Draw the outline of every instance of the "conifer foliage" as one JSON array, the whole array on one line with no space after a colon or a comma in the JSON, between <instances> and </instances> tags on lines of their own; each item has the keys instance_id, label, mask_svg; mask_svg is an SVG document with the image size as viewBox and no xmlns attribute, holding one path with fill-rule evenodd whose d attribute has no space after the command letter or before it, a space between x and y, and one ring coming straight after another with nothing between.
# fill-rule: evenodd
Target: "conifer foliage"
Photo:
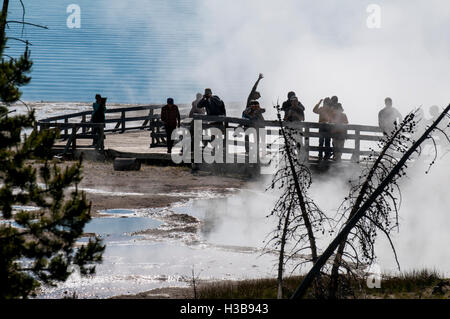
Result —
<instances>
[{"instance_id":1,"label":"conifer foliage","mask_svg":"<svg viewBox=\"0 0 450 319\"><path fill-rule=\"evenodd\" d=\"M7 24L8 0L4 0L0 20L0 162L0 298L24 298L35 295L41 285L54 285L58 282L65 281L72 272L77 270L83 275L92 275L95 271L95 264L101 262L104 246L98 238L90 239L87 244L79 245L75 243L83 235L83 228L90 219L90 205L86 200L84 193L79 191L77 186L81 180L82 162L62 169L52 161L51 148L58 134L56 130L46 130L39 132L32 130L35 123L34 111L30 110L27 115L9 116L10 104L20 100L20 87L29 83L32 64L27 43L24 54L17 58L4 56L4 51L7 40L4 29ZM32 131L29 135L24 135L25 130ZM38 161L40 165L31 165Z\"/></svg>"}]
</instances>

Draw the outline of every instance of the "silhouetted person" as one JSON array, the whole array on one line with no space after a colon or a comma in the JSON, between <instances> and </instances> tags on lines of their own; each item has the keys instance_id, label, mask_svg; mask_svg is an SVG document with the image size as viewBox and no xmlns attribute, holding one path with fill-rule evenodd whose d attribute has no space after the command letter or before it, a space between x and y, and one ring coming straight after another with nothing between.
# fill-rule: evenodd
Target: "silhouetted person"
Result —
<instances>
[{"instance_id":1,"label":"silhouetted person","mask_svg":"<svg viewBox=\"0 0 450 319\"><path fill-rule=\"evenodd\" d=\"M198 114L203 115L205 114L205 109L199 108L198 109L198 104L201 100L203 96L202 95L201 93L197 93L196 96L196 101L195 99L192 103L192 107L189 114L189 117L192 118L194 114Z\"/></svg>"},{"instance_id":2,"label":"silhouetted person","mask_svg":"<svg viewBox=\"0 0 450 319\"><path fill-rule=\"evenodd\" d=\"M265 110L264 108L260 108L260 105L258 101L254 100L252 100L251 102L250 100L250 105L243 113L243 118L246 118L252 120L257 120L264 121L264 118L262 114L263 112L264 114Z\"/></svg>"},{"instance_id":3,"label":"silhouetted person","mask_svg":"<svg viewBox=\"0 0 450 319\"><path fill-rule=\"evenodd\" d=\"M392 106L392 99L388 97L385 100L385 106L378 114L378 120L379 126L383 132L384 136L390 134L397 124L398 125L402 120L402 116L399 111Z\"/></svg>"},{"instance_id":4,"label":"silhouetted person","mask_svg":"<svg viewBox=\"0 0 450 319\"><path fill-rule=\"evenodd\" d=\"M339 104L338 97L336 96L332 96L330 100L330 107L334 107L334 108L338 107L338 102Z\"/></svg>"},{"instance_id":5,"label":"silhouetted person","mask_svg":"<svg viewBox=\"0 0 450 319\"><path fill-rule=\"evenodd\" d=\"M259 92L257 91L257 87L261 79L263 79L263 74L260 73L257 80L254 85L249 95L247 100L246 109L249 107L250 107L250 102L256 100L258 100L261 96Z\"/></svg>"},{"instance_id":6,"label":"silhouetted person","mask_svg":"<svg viewBox=\"0 0 450 319\"><path fill-rule=\"evenodd\" d=\"M264 118L262 114L265 112L265 108L260 108L260 105L258 101L254 100L250 101L250 106L243 111L242 116L243 118L248 119L255 122L258 121L264 121ZM249 137L246 133L245 136L245 147L247 154L249 151ZM259 138L260 138L258 142L259 144L261 141L261 136L258 135L260 134L255 134L257 135L254 135L255 140Z\"/></svg>"},{"instance_id":7,"label":"silhouetted person","mask_svg":"<svg viewBox=\"0 0 450 319\"><path fill-rule=\"evenodd\" d=\"M285 114L284 120L287 121L303 121L305 120L304 111L305 109L303 105L299 102L297 97L295 95L290 98L291 103L286 113Z\"/></svg>"},{"instance_id":8,"label":"silhouetted person","mask_svg":"<svg viewBox=\"0 0 450 319\"><path fill-rule=\"evenodd\" d=\"M333 126L331 130L333 137L333 151L334 157L333 155L335 161L340 161L342 156L342 150L344 147L347 130L345 127ZM336 105L331 107L331 112L330 123L337 124L348 124L348 120L341 103L337 103Z\"/></svg>"},{"instance_id":9,"label":"silhouetted person","mask_svg":"<svg viewBox=\"0 0 450 319\"><path fill-rule=\"evenodd\" d=\"M174 100L171 98L167 98L167 104L162 108L161 113L161 120L164 124L165 130L166 130L168 153L172 153L171 152L173 145L173 141L171 138L172 132L178 127L180 127L180 114L177 105L174 104Z\"/></svg>"},{"instance_id":10,"label":"silhouetted person","mask_svg":"<svg viewBox=\"0 0 450 319\"><path fill-rule=\"evenodd\" d=\"M211 89L207 88L206 87L204 97L198 102L197 107L201 109L204 108L206 111L207 115L215 116L219 115L220 116L226 116L225 104L224 103L218 96L214 95L212 95L212 93Z\"/></svg>"},{"instance_id":11,"label":"silhouetted person","mask_svg":"<svg viewBox=\"0 0 450 319\"><path fill-rule=\"evenodd\" d=\"M95 98L96 102L94 103L93 104L93 110L91 118L91 122L94 123L105 123L105 119L106 103L107 98L102 98L100 94L96 94ZM100 129L98 127L94 127L92 131L93 133L93 145L96 145L98 140L99 136Z\"/></svg>"},{"instance_id":12,"label":"silhouetted person","mask_svg":"<svg viewBox=\"0 0 450 319\"><path fill-rule=\"evenodd\" d=\"M313 110L314 113L319 114L319 123L330 123L332 109L331 108L331 99L327 97L328 98L322 99L317 103ZM319 127L319 147L326 147L324 160L328 160L331 156L331 148L330 150L331 142L331 137L325 135L330 135L331 132L328 126L326 127ZM321 148L319 151L319 161L321 161L323 157L323 151ZM320 106L323 100L323 105L321 108Z\"/></svg>"},{"instance_id":13,"label":"silhouetted person","mask_svg":"<svg viewBox=\"0 0 450 319\"><path fill-rule=\"evenodd\" d=\"M287 93L287 100L282 103L282 105L281 110L285 112L285 116L291 105L291 101L290 99L295 96L295 92L291 91Z\"/></svg>"}]
</instances>

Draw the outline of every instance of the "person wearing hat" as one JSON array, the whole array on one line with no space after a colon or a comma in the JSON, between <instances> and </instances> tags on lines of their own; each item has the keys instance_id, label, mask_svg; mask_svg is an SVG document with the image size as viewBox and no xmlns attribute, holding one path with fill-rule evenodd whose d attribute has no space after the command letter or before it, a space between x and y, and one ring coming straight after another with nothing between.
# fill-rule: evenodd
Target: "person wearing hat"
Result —
<instances>
[{"instance_id":1,"label":"person wearing hat","mask_svg":"<svg viewBox=\"0 0 450 319\"><path fill-rule=\"evenodd\" d=\"M212 90L209 88L205 88L205 92L203 97L197 105L197 108L201 108L199 109L205 108L207 115L214 116L226 116L225 104L224 103L218 96L212 94Z\"/></svg>"},{"instance_id":2,"label":"person wearing hat","mask_svg":"<svg viewBox=\"0 0 450 319\"><path fill-rule=\"evenodd\" d=\"M162 108L161 113L161 120L164 124L166 135L167 145L168 149L167 153L171 153L173 145L173 141L171 137L173 130L180 126L180 114L177 105L174 104L173 98L167 98L167 104Z\"/></svg>"},{"instance_id":3,"label":"person wearing hat","mask_svg":"<svg viewBox=\"0 0 450 319\"><path fill-rule=\"evenodd\" d=\"M264 77L262 73L260 73L257 80L254 85L249 95L247 100L246 109L250 107L251 100L252 101L258 100L261 96L259 92L257 91L256 90L258 85L260 81Z\"/></svg>"}]
</instances>

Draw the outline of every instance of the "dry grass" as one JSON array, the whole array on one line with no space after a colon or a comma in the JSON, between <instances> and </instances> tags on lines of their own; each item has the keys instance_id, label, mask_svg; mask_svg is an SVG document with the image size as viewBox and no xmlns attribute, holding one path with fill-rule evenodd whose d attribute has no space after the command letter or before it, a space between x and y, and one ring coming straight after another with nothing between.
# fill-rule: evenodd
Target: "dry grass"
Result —
<instances>
[{"instance_id":1,"label":"dry grass","mask_svg":"<svg viewBox=\"0 0 450 319\"><path fill-rule=\"evenodd\" d=\"M450 280L445 280L437 271L424 269L416 271L406 272L395 276L383 275L380 289L368 289L365 279L356 280L353 278L345 278L347 294L345 298L371 299L376 298L405 298L409 299L430 298L450 298ZM213 283L207 283L198 287L198 295L200 299L275 299L277 292L277 283L276 279L258 279L256 280L232 281ZM298 276L284 279L284 298L289 298L304 277Z\"/></svg>"}]
</instances>

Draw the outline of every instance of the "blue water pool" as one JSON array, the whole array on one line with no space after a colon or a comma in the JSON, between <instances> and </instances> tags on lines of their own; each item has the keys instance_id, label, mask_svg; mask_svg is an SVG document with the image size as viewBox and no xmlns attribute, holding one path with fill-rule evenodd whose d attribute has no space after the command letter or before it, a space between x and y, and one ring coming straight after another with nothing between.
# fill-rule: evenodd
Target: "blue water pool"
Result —
<instances>
[{"instance_id":1,"label":"blue water pool","mask_svg":"<svg viewBox=\"0 0 450 319\"><path fill-rule=\"evenodd\" d=\"M126 233L130 233L159 227L162 223L162 222L146 217L127 217L123 218L94 218L85 226L84 233L95 233L102 236L107 235L122 235Z\"/></svg>"}]
</instances>

